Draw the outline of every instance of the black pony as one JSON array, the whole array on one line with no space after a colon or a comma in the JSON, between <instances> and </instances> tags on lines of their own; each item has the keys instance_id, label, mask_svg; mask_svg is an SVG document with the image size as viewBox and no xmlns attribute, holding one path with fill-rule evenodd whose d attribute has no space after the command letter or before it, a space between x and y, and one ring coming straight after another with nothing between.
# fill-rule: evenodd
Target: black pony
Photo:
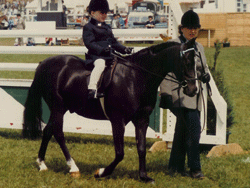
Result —
<instances>
[{"instance_id":1,"label":"black pony","mask_svg":"<svg viewBox=\"0 0 250 188\"><path fill-rule=\"evenodd\" d=\"M194 50L193 48L195 40L192 40L185 44L170 42L146 48L132 55L117 59L117 65L111 70L106 71L104 78L109 84L105 91L104 105L105 113L99 100L87 100L87 86L90 73L86 68L83 60L75 56L67 55L61 55L48 58L41 62L37 68L33 82L29 91L25 105L23 131L23 137L34 139L41 135L41 98L43 98L48 105L51 113L48 123L43 130L42 142L39 152L37 161L41 170L46 170L47 168L44 162L46 150L49 142L53 135L59 144L64 154L71 173L79 175L79 170L71 156L65 144L65 140L63 130L63 117L67 110L88 118L102 120L107 120L107 117L111 122L116 156L114 160L108 167L97 170L95 177L104 177L110 175L118 164L124 158L124 135L125 127L128 122L132 121L135 126L136 132L136 140L139 157L139 173L140 179L146 182L153 182L154 180L147 176L145 156L146 156L146 133L149 123L149 117L155 106L157 97L157 91L160 84L166 75L170 72L174 72L179 83L183 84L185 95L194 96L196 92L195 75ZM112 77L108 76L112 73Z\"/></svg>"}]
</instances>

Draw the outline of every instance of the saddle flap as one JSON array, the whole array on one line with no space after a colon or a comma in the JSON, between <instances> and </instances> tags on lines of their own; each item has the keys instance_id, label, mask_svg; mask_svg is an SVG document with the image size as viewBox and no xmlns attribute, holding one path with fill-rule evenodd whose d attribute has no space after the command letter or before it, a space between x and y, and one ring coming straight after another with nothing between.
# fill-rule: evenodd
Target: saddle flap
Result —
<instances>
[{"instance_id":1,"label":"saddle flap","mask_svg":"<svg viewBox=\"0 0 250 188\"><path fill-rule=\"evenodd\" d=\"M117 64L117 60L116 60L110 65L105 67L105 68L98 82L97 86L98 92L103 93L104 93L104 92L109 86L113 77L113 75L115 68Z\"/></svg>"}]
</instances>

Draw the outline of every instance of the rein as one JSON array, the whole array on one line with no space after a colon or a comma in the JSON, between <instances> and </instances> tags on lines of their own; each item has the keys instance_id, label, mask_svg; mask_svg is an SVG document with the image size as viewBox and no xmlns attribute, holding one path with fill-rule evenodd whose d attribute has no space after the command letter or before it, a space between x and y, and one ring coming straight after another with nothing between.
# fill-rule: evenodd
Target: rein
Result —
<instances>
[{"instance_id":1,"label":"rein","mask_svg":"<svg viewBox=\"0 0 250 188\"><path fill-rule=\"evenodd\" d=\"M202 102L203 106L202 104L204 111L204 122L202 127L201 125L201 129L200 134L204 131L206 122L206 115L207 113L205 107L205 101L203 93L203 91L201 91ZM184 54L189 51L194 50L196 49L192 48L189 48L191 49L188 49L184 51L180 51L181 58L183 58ZM205 71L204 64L202 60L201 53L199 52L200 53L195 55L198 56L200 58L203 71L205 74ZM179 87L174 89L175 90L179 89L178 90L178 94L180 98L180 88L182 87ZM211 93L211 91L209 91L210 86L208 87L209 84L207 82L208 86L207 84L208 90L208 92ZM189 79L192 80L198 80L199 82L199 79L197 78L193 79ZM201 83L198 83L200 88L202 88ZM186 121L183 117L183 121L185 122L186 125ZM179 99L179 106L181 106L180 101ZM182 49L182 46L181 47Z\"/></svg>"},{"instance_id":2,"label":"rein","mask_svg":"<svg viewBox=\"0 0 250 188\"><path fill-rule=\"evenodd\" d=\"M158 74L148 70L143 67L136 64L133 64L129 62L124 58L117 54L113 52L111 52L111 56L112 55L124 61L125 62L118 62L128 67L137 68L137 69L142 70L146 72L162 79L174 82L179 84L179 87L178 87L172 90L179 90L180 92L180 88L182 88L187 87L187 83L190 81L196 80L200 80L198 78L194 78L182 81L183 82L180 82L174 77L168 73L166 76L168 76L173 79L169 79L165 77L163 77L159 75ZM185 54L186 53L193 50L194 52L195 50L195 48L190 48L186 50L182 50L183 48L183 43L181 46L180 55L181 59L183 59ZM201 92L204 109L204 123L200 133L202 133L205 128L205 115L206 117L205 103L203 93ZM201 56L200 51L198 57L200 57L203 70L205 71ZM185 120L184 118L184 122L186 122Z\"/></svg>"},{"instance_id":3,"label":"rein","mask_svg":"<svg viewBox=\"0 0 250 188\"><path fill-rule=\"evenodd\" d=\"M178 90L181 88L183 88L187 87L188 82L196 80L198 80L198 78L191 78L193 79L183 80L183 81L179 83L179 87L178 87L174 89L173 90L173 91ZM180 56L181 60L183 60L185 53L186 53L190 51L195 51L195 48L190 48L186 50L183 50L184 44L185 43L182 43L180 48L181 48L180 52Z\"/></svg>"},{"instance_id":4,"label":"rein","mask_svg":"<svg viewBox=\"0 0 250 188\"><path fill-rule=\"evenodd\" d=\"M165 80L171 81L176 83L180 85L180 89L181 87L185 87L187 86L187 82L190 81L191 81L191 79L189 80L185 80L181 82L180 82L174 77L168 73L166 76L168 76L173 79L169 79L165 77L163 77L158 74L148 70L143 67L136 64L133 64L127 61L126 59L115 53L111 52L111 56L112 55L124 61L125 62L118 62L126 66L139 69L140 70L142 70L150 74ZM181 50L181 53L185 54L186 52L190 51L190 50L189 48L188 51L187 50L182 52ZM190 49L192 50L194 50L194 48L193 48Z\"/></svg>"}]
</instances>

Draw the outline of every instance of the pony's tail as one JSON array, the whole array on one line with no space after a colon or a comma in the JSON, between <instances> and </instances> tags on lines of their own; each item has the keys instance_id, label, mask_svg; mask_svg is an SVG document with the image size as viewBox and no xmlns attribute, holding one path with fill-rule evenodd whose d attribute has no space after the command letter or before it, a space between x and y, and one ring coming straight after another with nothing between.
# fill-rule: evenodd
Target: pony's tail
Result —
<instances>
[{"instance_id":1,"label":"pony's tail","mask_svg":"<svg viewBox=\"0 0 250 188\"><path fill-rule=\"evenodd\" d=\"M41 125L42 111L42 98L39 85L37 82L39 80L34 80L29 90L27 98L25 104L24 108L23 121L23 127L22 134L24 138L35 139L41 137L42 131Z\"/></svg>"}]
</instances>

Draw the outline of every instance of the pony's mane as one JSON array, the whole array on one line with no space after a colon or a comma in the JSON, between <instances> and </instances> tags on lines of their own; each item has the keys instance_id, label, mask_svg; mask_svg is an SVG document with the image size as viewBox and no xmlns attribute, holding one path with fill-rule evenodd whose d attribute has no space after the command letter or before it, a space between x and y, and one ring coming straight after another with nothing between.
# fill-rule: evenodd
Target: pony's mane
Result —
<instances>
[{"instance_id":1,"label":"pony's mane","mask_svg":"<svg viewBox=\"0 0 250 188\"><path fill-rule=\"evenodd\" d=\"M156 45L154 45L150 47L149 46L149 50L154 54L157 54L163 50L173 46L180 45L180 43L175 42L171 41L173 42L167 42Z\"/></svg>"},{"instance_id":2,"label":"pony's mane","mask_svg":"<svg viewBox=\"0 0 250 188\"><path fill-rule=\"evenodd\" d=\"M137 52L132 55L131 56L131 57L133 60L138 59L136 60L143 58L141 59L146 59L151 57L149 56L155 55L159 53L164 50L173 46L179 45L181 44L177 42L173 42L173 41L171 42L167 42L156 45L151 46L143 49Z\"/></svg>"}]
</instances>

